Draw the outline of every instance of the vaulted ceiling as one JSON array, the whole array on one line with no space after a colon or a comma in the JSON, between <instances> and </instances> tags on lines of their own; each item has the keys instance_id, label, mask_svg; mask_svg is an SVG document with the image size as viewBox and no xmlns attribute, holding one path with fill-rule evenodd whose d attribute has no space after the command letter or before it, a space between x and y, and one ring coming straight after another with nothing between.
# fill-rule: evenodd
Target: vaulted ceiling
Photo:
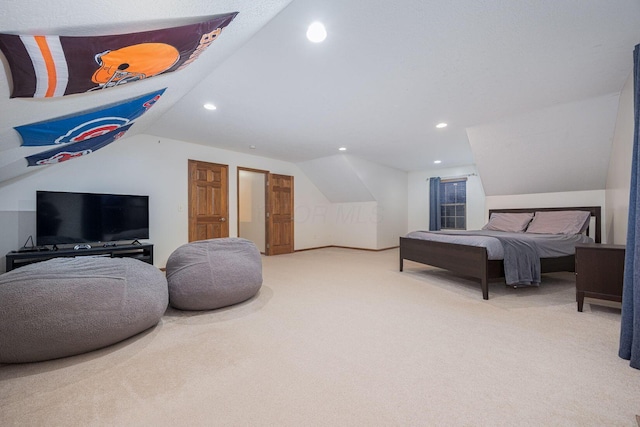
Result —
<instances>
[{"instance_id":1,"label":"vaulted ceiling","mask_svg":"<svg viewBox=\"0 0 640 427\"><path fill-rule=\"evenodd\" d=\"M115 102L167 86L166 94L124 137L143 133L296 162L307 162L336 155L338 147L347 147L347 154L406 171L477 164L487 194L507 194L604 188L617 107L617 97L632 69L632 49L640 40L640 2L633 0L484 1L372 0L264 0L257 1L155 0L97 2L9 0L0 19L0 32L22 34L92 35L138 31L169 26L216 14L238 11L238 16L204 54L185 70L94 93L74 95L56 99L9 99L11 81L5 59L0 74L0 179L8 179L26 171L24 156L29 153L12 127ZM305 39L306 26L316 19L325 23L329 37L322 43L314 44ZM211 101L219 108L209 112L201 106ZM450 125L442 130L434 128L439 121ZM523 167L533 171L523 179Z\"/></svg>"}]
</instances>

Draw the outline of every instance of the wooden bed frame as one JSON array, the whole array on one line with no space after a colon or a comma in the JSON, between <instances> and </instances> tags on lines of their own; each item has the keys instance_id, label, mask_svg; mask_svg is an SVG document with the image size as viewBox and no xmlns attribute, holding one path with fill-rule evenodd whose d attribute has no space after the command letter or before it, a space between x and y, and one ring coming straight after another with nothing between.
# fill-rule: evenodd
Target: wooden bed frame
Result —
<instances>
[{"instance_id":1,"label":"wooden bed frame","mask_svg":"<svg viewBox=\"0 0 640 427\"><path fill-rule=\"evenodd\" d=\"M480 279L483 297L484 300L488 300L488 284L490 279L504 278L504 264L502 260L488 260L486 248L481 247L400 237L400 250L399 271L403 271L404 259L444 269L465 276ZM546 208L510 209L495 209L489 210L489 218L492 213L520 213L540 211L553 211L574 210L589 211L595 219L595 234L594 239L596 243L601 243L601 206L594 207L568 207ZM545 273L565 271L575 272L575 259L574 255L555 258L541 258L541 272Z\"/></svg>"}]
</instances>

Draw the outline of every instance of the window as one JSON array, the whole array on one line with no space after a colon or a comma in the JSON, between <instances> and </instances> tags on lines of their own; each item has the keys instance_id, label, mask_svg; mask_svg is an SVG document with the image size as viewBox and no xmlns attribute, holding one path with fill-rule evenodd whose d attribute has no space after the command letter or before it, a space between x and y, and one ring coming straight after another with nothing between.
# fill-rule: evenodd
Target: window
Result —
<instances>
[{"instance_id":1,"label":"window","mask_svg":"<svg viewBox=\"0 0 640 427\"><path fill-rule=\"evenodd\" d=\"M454 180L445 180L441 181L440 186L441 229L451 229L466 230L466 179L456 179Z\"/></svg>"}]
</instances>

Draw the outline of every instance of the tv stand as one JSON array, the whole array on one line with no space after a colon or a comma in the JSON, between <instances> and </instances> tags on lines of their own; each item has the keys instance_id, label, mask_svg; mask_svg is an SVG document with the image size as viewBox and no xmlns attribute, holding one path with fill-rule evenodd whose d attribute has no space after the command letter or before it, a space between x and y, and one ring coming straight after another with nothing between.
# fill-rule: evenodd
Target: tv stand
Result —
<instances>
[{"instance_id":1,"label":"tv stand","mask_svg":"<svg viewBox=\"0 0 640 427\"><path fill-rule=\"evenodd\" d=\"M29 264L59 257L94 256L125 257L135 258L153 265L153 244L142 244L139 242L136 244L130 244L100 247L91 247L87 249L77 250L73 248L31 252L22 252L12 251L6 255L6 270L7 272L19 267Z\"/></svg>"}]
</instances>

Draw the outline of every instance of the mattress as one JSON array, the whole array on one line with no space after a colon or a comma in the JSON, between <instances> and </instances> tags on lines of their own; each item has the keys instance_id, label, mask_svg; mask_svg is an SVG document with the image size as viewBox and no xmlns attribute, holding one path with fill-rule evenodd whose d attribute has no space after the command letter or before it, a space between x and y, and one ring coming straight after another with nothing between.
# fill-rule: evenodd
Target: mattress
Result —
<instances>
[{"instance_id":1,"label":"mattress","mask_svg":"<svg viewBox=\"0 0 640 427\"><path fill-rule=\"evenodd\" d=\"M427 240L473 246L486 247L489 260L504 260L504 248L499 238L503 237L516 239L534 243L540 258L553 258L575 254L575 245L581 243L593 243L593 239L583 234L570 235L560 234L511 233L498 231L482 230L448 230L444 231L415 231L408 233L405 237L414 239Z\"/></svg>"}]
</instances>

